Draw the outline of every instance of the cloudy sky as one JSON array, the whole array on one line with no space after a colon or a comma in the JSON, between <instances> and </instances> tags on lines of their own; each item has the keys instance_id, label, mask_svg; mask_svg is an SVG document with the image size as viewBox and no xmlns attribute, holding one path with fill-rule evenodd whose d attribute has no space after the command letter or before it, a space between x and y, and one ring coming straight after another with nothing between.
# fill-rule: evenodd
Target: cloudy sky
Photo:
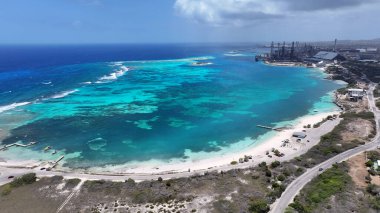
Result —
<instances>
[{"instance_id":1,"label":"cloudy sky","mask_svg":"<svg viewBox=\"0 0 380 213\"><path fill-rule=\"evenodd\" d=\"M33 43L151 43L206 42L250 42L278 40L295 40L306 41L342 39L367 39L380 38L380 0L32 0L3 0L0 6L0 43L6 44Z\"/></svg>"}]
</instances>

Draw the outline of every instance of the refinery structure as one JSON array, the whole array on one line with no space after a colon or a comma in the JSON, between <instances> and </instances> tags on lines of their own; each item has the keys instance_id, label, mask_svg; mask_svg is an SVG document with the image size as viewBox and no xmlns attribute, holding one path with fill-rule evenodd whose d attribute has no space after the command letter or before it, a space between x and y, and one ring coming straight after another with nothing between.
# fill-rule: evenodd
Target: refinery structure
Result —
<instances>
[{"instance_id":1,"label":"refinery structure","mask_svg":"<svg viewBox=\"0 0 380 213\"><path fill-rule=\"evenodd\" d=\"M272 42L264 47L269 48L268 53L259 55L256 56L256 60L262 60L269 63L274 62L297 62L309 64L317 64L322 62L329 63L337 63L348 60L359 60L372 61L377 63L380 59L378 46L371 46L367 44L352 44L346 41L339 42L336 38L333 42L315 42L311 43L291 42Z\"/></svg>"}]
</instances>

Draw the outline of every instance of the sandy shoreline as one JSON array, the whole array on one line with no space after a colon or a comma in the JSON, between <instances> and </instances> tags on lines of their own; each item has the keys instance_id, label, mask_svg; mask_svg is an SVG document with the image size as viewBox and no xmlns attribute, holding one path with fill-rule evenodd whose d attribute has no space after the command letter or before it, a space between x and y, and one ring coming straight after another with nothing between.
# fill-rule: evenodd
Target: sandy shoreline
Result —
<instances>
[{"instance_id":1,"label":"sandy shoreline","mask_svg":"<svg viewBox=\"0 0 380 213\"><path fill-rule=\"evenodd\" d=\"M134 164L134 167L130 163L123 165L119 165L93 168L86 171L90 173L145 173L149 174L156 173L165 173L172 172L176 173L181 172L196 171L200 171L210 169L225 169L238 167L251 166L255 165L263 161L270 162L276 160L282 161L289 160L304 153L319 142L321 136L329 132L338 124L340 120L339 118L331 121L327 121L317 128L306 129L307 137L300 142L296 142L296 138L292 137L292 133L304 130L304 126L309 124L313 125L321 121L330 115L339 114L337 110L336 112L321 113L314 115L309 115L299 118L293 127L277 133L273 136L268 138L258 144L253 144L251 146L244 148L239 152L224 153L218 156L214 156L206 159L194 159L190 161L180 162L176 161L172 162L164 162L154 161ZM239 157L243 159L244 155L251 155L253 159L248 162L235 165L231 165L231 161L239 161ZM283 157L275 157L271 151L273 148L278 150L286 155ZM289 147L281 147L282 141L287 139L291 140ZM272 159L265 154L268 150L272 156ZM253 139L246 139L251 141L254 143Z\"/></svg>"},{"instance_id":2,"label":"sandy shoreline","mask_svg":"<svg viewBox=\"0 0 380 213\"><path fill-rule=\"evenodd\" d=\"M265 64L269 66L275 66L284 67L282 66L289 67L300 67L311 68L315 68L317 67L312 67L306 66L308 65L302 62L274 62L264 61L264 65Z\"/></svg>"},{"instance_id":3,"label":"sandy shoreline","mask_svg":"<svg viewBox=\"0 0 380 213\"><path fill-rule=\"evenodd\" d=\"M255 140L247 138L247 144L252 144L241 148L240 151L233 152L229 151L230 147L225 148L226 152L213 156L209 158L203 159L196 157L184 162L179 160L170 162L160 161L132 162L132 163L117 165L111 165L103 167L95 167L86 170L78 169L73 169L65 167L58 167L53 170L73 173L104 174L157 174L180 173L188 172L189 170L193 172L209 170L226 170L236 168L243 168L253 166L263 161L270 162L275 160L284 161L289 160L304 153L319 142L321 136L331 131L339 122L339 118L331 121L327 121L317 128L306 129L307 137L298 143L292 136L293 132L298 132L304 130L304 126L317 123L323 120L329 115L339 114L338 110L333 112L321 113L314 115L308 115L297 119L294 126L280 132L268 133L267 138L262 140L259 144L254 144ZM32 168L39 169L47 166L47 160L43 161L33 160L21 160L11 159L13 160L1 159L0 166L16 168ZM235 165L231 165L231 161L237 161L245 155L251 155L253 159L248 162ZM277 157L270 151L274 148L285 154L285 157ZM281 147L282 143L286 138L290 140L289 146L285 147ZM272 157L266 155L267 150Z\"/></svg>"}]
</instances>

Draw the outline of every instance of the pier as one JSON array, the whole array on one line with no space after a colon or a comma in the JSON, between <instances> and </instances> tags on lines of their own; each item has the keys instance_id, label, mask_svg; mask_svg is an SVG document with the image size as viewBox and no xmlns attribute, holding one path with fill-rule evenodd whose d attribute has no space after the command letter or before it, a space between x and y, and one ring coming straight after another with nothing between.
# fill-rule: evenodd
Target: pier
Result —
<instances>
[{"instance_id":1,"label":"pier","mask_svg":"<svg viewBox=\"0 0 380 213\"><path fill-rule=\"evenodd\" d=\"M64 158L64 155L63 155L59 157L56 161L52 162L53 164L49 170L52 168L55 168L58 163Z\"/></svg>"},{"instance_id":2,"label":"pier","mask_svg":"<svg viewBox=\"0 0 380 213\"><path fill-rule=\"evenodd\" d=\"M281 131L285 128L281 127L278 128L266 126L262 125L257 125L257 127L268 129L276 131Z\"/></svg>"},{"instance_id":3,"label":"pier","mask_svg":"<svg viewBox=\"0 0 380 213\"><path fill-rule=\"evenodd\" d=\"M28 147L33 145L37 143L38 142L31 142L27 144L25 144L15 143L7 145L3 146L5 147L0 148L0 151L2 151L6 150L11 147L15 146L22 147Z\"/></svg>"},{"instance_id":4,"label":"pier","mask_svg":"<svg viewBox=\"0 0 380 213\"><path fill-rule=\"evenodd\" d=\"M57 159L54 163L56 164L61 161L64 157L64 155L63 155Z\"/></svg>"}]
</instances>

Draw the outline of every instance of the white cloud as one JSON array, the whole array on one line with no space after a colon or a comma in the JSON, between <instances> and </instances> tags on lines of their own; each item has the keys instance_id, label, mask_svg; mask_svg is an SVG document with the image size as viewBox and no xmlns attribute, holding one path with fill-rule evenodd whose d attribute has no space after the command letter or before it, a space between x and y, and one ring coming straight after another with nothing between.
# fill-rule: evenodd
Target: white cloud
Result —
<instances>
[{"instance_id":1,"label":"white cloud","mask_svg":"<svg viewBox=\"0 0 380 213\"><path fill-rule=\"evenodd\" d=\"M226 25L241 26L252 24L265 20L282 18L300 13L306 13L312 11L323 11L345 9L343 8L358 6L364 4L379 1L377 0L176 0L174 7L178 12L186 17L190 18L199 22L204 22L216 26Z\"/></svg>"},{"instance_id":2,"label":"white cloud","mask_svg":"<svg viewBox=\"0 0 380 213\"><path fill-rule=\"evenodd\" d=\"M193 19L200 22L204 22L209 23L216 26L221 25L227 24L236 25L242 25L246 24L247 20L252 21L263 19L274 18L281 16L278 5L273 4L270 2L265 3L261 0L205 0L201 1L197 0L177 0L175 4L175 9L185 16Z\"/></svg>"}]
</instances>

